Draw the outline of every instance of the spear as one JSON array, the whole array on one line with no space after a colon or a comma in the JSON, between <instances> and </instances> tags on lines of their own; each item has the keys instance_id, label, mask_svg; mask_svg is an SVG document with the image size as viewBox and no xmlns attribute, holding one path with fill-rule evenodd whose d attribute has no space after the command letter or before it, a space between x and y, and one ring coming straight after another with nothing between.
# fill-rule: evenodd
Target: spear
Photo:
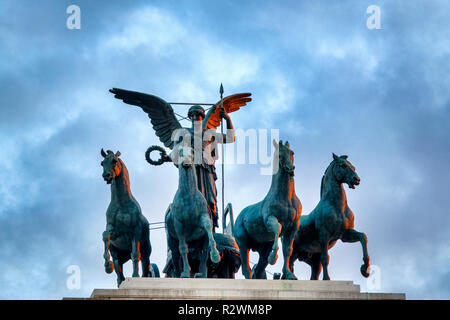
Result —
<instances>
[{"instance_id":1,"label":"spear","mask_svg":"<svg viewBox=\"0 0 450 320\"><path fill-rule=\"evenodd\" d=\"M222 216L224 216L225 209L224 208L224 163L225 159L224 154L224 141L222 141L221 149L222 153ZM220 88L221 108L223 111L223 95L224 91L222 83L221 82ZM221 120L221 128L222 140L224 139L223 120L222 118Z\"/></svg>"}]
</instances>

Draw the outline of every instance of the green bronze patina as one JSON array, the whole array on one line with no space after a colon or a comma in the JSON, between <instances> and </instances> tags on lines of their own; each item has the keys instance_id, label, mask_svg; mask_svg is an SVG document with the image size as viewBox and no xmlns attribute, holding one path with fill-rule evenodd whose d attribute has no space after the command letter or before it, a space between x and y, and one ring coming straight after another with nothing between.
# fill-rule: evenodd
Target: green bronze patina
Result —
<instances>
[{"instance_id":1,"label":"green bronze patina","mask_svg":"<svg viewBox=\"0 0 450 320\"><path fill-rule=\"evenodd\" d=\"M118 287L125 278L123 274L123 264L131 258L133 265L133 277L139 277L139 268L138 263L141 259L142 271L142 276L145 277L151 276L151 268L156 266L150 264L151 247L149 233L149 224L146 218L142 215L140 206L131 193L128 171L123 161L119 158L120 152L114 153L109 150L105 153L102 148L101 154L104 159L101 163L103 170L102 176L106 183L111 185L111 200L106 213L106 229L103 233L104 248L105 270L108 274L115 270L117 277ZM159 273L155 269L154 272Z\"/></svg>"},{"instance_id":2,"label":"green bronze patina","mask_svg":"<svg viewBox=\"0 0 450 320\"><path fill-rule=\"evenodd\" d=\"M180 177L180 184L173 203L169 208L166 217L171 224L165 226L168 239L169 255L165 270L168 275L187 277L191 274L190 263L192 263L195 276L225 277L232 278L240 265L239 251L233 236L214 233L211 241L209 223L212 222L212 231L218 226L216 181L217 177L214 163L217 153L214 147L217 143L231 143L235 141L235 135L233 125L228 114L238 110L252 100L249 93L241 93L228 96L222 99L223 88L221 86L221 100L211 106L207 112L199 105L190 106L188 117L192 124L192 128L183 128L176 118L171 104L156 96L132 91L114 88L109 91L117 98L128 104L139 106L149 117L154 130L156 134L165 147L172 149L180 148L176 153L172 152L171 156L175 156L180 150L188 150L181 145L186 144L194 147L197 155L192 166L178 165ZM146 151L146 160L153 165L159 165L173 160L162 147L152 146ZM227 130L226 134L214 132L222 122L222 118L226 122ZM150 153L156 150L160 152L161 158L155 161L150 158ZM211 259L205 252L207 243L211 246ZM209 222L204 215L204 202L206 202ZM174 216L182 218L186 223L180 225ZM218 249L213 245L213 239L218 240ZM222 257L220 261L216 253L217 249ZM200 233L207 233L197 239ZM207 269L204 268L207 260ZM232 208L230 203L227 208ZM179 267L183 264L183 270Z\"/></svg>"},{"instance_id":3,"label":"green bronze patina","mask_svg":"<svg viewBox=\"0 0 450 320\"><path fill-rule=\"evenodd\" d=\"M323 280L329 280L328 267L329 258L328 251L339 239L344 242L360 242L363 250L363 264L360 269L361 273L364 277L368 277L369 259L367 248L367 238L365 234L354 230L354 215L348 205L345 191L343 185L345 182L351 189L360 184L360 179L355 171L355 167L347 160L347 156L338 156L333 153L333 160L325 171L321 184L320 201L314 210L308 215L301 217L300 226L295 237L291 262L291 269L293 272L293 265L296 259L308 263L311 267L311 280L318 280L323 267Z\"/></svg>"},{"instance_id":4,"label":"green bronze patina","mask_svg":"<svg viewBox=\"0 0 450 320\"><path fill-rule=\"evenodd\" d=\"M207 265L207 278L220 278L235 279L235 273L240 269L241 264L239 248L232 234L232 230L234 230L234 223L231 203L229 203L223 215L222 220L224 223L224 234L214 232L213 235L221 258L218 263L213 263L210 258L208 258ZM200 259L203 258L197 249L201 245L197 242L189 243L188 258L191 269L191 277L199 272ZM175 271L171 250L168 250L168 257L163 271L167 277L180 277L180 274ZM229 213L230 217L230 224L228 228L226 226L226 217ZM226 229L230 229L231 232L228 235ZM181 260L176 263L180 264Z\"/></svg>"},{"instance_id":5,"label":"green bronze patina","mask_svg":"<svg viewBox=\"0 0 450 320\"><path fill-rule=\"evenodd\" d=\"M295 233L298 227L302 208L301 203L295 193L294 178L294 153L289 147L289 143L284 144L273 141L275 147L274 160L275 172L272 177L272 183L269 192L261 202L244 208L237 218L234 230L234 234L240 250L243 275L247 278L265 278L265 269L269 262L272 266L277 261L278 242L279 236L282 240L282 247L284 259L282 279L296 279L295 275L290 271L289 264ZM259 260L252 273L249 266L248 255L250 249L259 252Z\"/></svg>"},{"instance_id":6,"label":"green bronze patina","mask_svg":"<svg viewBox=\"0 0 450 320\"><path fill-rule=\"evenodd\" d=\"M179 141L173 138L178 132L182 132L183 139L189 139L190 145L195 147L194 136L200 141L200 149L194 166L197 177L197 187L207 201L208 208L208 212L213 222L213 228L218 227L216 176L215 162L217 151L212 146L218 143L233 143L235 140L235 134L233 125L229 114L238 110L252 100L250 99L251 93L240 93L228 96L215 103L207 112L199 105L194 105L189 109L188 116L192 123L192 127L183 128L177 119L171 104L159 97L153 95L116 88L109 90L113 93L115 98L120 99L125 103L141 107L143 111L147 114L151 121L152 126L156 134L165 147L172 149ZM227 126L227 134L222 134L214 132L220 125L223 118ZM169 158L163 158L159 161L151 161L147 152L147 160L153 164L161 164ZM203 156L208 153L208 157Z\"/></svg>"},{"instance_id":7,"label":"green bronze patina","mask_svg":"<svg viewBox=\"0 0 450 320\"><path fill-rule=\"evenodd\" d=\"M227 234L215 233L213 235L221 258L218 263L213 263L209 257L207 260L207 278L212 278L235 279L235 273L239 270L241 263L239 252L239 249L233 237ZM188 255L189 265L191 268L191 277L193 277L199 273L200 260L203 258L201 252L197 249L202 244L194 242L189 243L189 251ZM180 273L175 270L172 253L169 249L166 265L163 271L167 277L180 277ZM180 259L177 263L180 264Z\"/></svg>"},{"instance_id":8,"label":"green bronze patina","mask_svg":"<svg viewBox=\"0 0 450 320\"><path fill-rule=\"evenodd\" d=\"M188 258L189 244L199 240L201 243L197 248L200 256L199 269L199 273L195 276L207 278L207 261L209 253L212 262L217 264L220 260L220 255L216 247L215 240L213 236L213 226L211 218L209 215L207 202L202 194L197 188L196 174L194 167L194 153L193 148L181 144L177 144L169 156L178 168L179 172L179 184L178 189L171 204L167 210L165 219L168 248L171 250L173 261L180 261L180 255L182 260L182 272L179 263L174 264L176 274L183 278L190 277L191 271Z\"/></svg>"}]
</instances>

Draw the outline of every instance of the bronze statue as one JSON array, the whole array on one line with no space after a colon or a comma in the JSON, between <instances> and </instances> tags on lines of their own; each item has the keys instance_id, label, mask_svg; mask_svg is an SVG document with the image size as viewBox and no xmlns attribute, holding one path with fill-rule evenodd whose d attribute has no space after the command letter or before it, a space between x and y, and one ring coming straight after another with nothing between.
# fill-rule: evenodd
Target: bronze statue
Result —
<instances>
[{"instance_id":1,"label":"bronze statue","mask_svg":"<svg viewBox=\"0 0 450 320\"><path fill-rule=\"evenodd\" d=\"M234 229L233 224L231 203L230 205L229 203L222 217L224 225L224 233L218 233L214 232L213 235L221 258L218 263L213 263L209 257L207 260L207 278L216 278L233 279L235 278L235 274L240 268L241 264L239 248L234 238L231 233L227 234L228 231L226 227L226 215L230 213L230 232ZM189 264L191 268L191 277L198 273L201 258L200 251L197 249L200 245L197 240L197 243L190 243L189 247L188 256ZM180 277L180 274L175 270L172 252L168 249L168 257L163 272L168 277ZM176 263L180 264L181 260Z\"/></svg>"},{"instance_id":2,"label":"bronze statue","mask_svg":"<svg viewBox=\"0 0 450 320\"><path fill-rule=\"evenodd\" d=\"M195 168L197 179L197 187L206 199L208 207L208 212L213 222L213 228L218 227L217 204L217 193L215 181L217 180L216 170L214 165L217 154L217 152L214 146L218 143L231 143L235 141L235 135L233 125L228 113L236 111L251 101L251 93L241 93L232 95L227 97L213 105L205 115L205 110L199 105L194 105L189 109L188 117L192 122L192 127L184 129L176 118L171 104L156 96L117 88L114 88L109 91L114 94L116 99L121 99L125 103L141 107L148 115L156 134L165 147L172 148L183 139L186 144L188 139L191 146L196 147L196 137L200 142L199 151L196 155ZM227 135L219 134L215 132L216 128L221 124L221 119L225 119L227 126ZM160 162L155 164L160 164L165 161L170 161L170 158L166 156ZM223 101L223 107L220 106Z\"/></svg>"},{"instance_id":3,"label":"bronze statue","mask_svg":"<svg viewBox=\"0 0 450 320\"><path fill-rule=\"evenodd\" d=\"M123 274L123 264L131 258L133 265L133 277L139 277L139 267L138 262L141 261L143 277L151 276L153 267L153 273L160 274L155 264L150 264L151 245L149 231L149 224L146 218L142 214L141 209L138 203L131 193L128 171L123 161L119 157L121 152L113 153L110 149L105 153L102 148L101 154L104 159L101 163L103 167L103 172L102 176L106 183L111 185L111 200L106 213L106 229L103 233L104 248L105 270L108 274L115 270L117 277L118 287L125 278ZM112 263L110 259L110 254L112 257Z\"/></svg>"},{"instance_id":4,"label":"bronze statue","mask_svg":"<svg viewBox=\"0 0 450 320\"><path fill-rule=\"evenodd\" d=\"M298 227L302 208L301 203L295 192L294 179L294 152L290 149L288 141L284 145L281 140L278 144L274 139L275 152L274 157L274 173L272 177L272 183L269 192L262 201L244 208L237 218L234 233L240 251L243 275L247 278L256 278L261 279L265 278L265 269L268 263L274 265L277 259L278 240L281 236L284 260L282 279L296 279L295 275L291 272L289 263L292 250L292 245L296 231ZM248 258L249 248L259 253L259 262L254 268L254 273L250 270Z\"/></svg>"},{"instance_id":5,"label":"bronze statue","mask_svg":"<svg viewBox=\"0 0 450 320\"><path fill-rule=\"evenodd\" d=\"M216 242L217 249L221 258L218 263L213 263L209 257L207 260L207 278L235 279L235 273L239 270L241 263L239 252L239 249L233 237L225 234L218 233L214 233L213 236ZM198 276L199 272L200 263L202 256L197 248L200 247L199 242L191 242L189 246L188 257L189 265L191 268L191 277ZM172 254L173 253L169 250L166 264L163 270L167 277L175 278L180 277L180 273L175 269Z\"/></svg>"},{"instance_id":6,"label":"bronze statue","mask_svg":"<svg viewBox=\"0 0 450 320\"><path fill-rule=\"evenodd\" d=\"M192 147L177 143L170 155L174 164L178 166L179 174L179 187L169 208L166 214L165 221L168 248L172 251L172 257L174 262L180 261L180 255L182 260L182 273L179 263L174 263L175 272L182 278L190 277L191 268L189 264L188 255L189 244L191 244L195 241L200 241L198 248L200 254L199 273L194 276L207 278L207 260L209 255L213 263L219 263L220 257L213 235L212 222L208 212L208 205L203 195L196 187L196 176L194 167L194 151Z\"/></svg>"},{"instance_id":7,"label":"bronze statue","mask_svg":"<svg viewBox=\"0 0 450 320\"><path fill-rule=\"evenodd\" d=\"M360 179L355 171L355 167L348 161L345 155L339 157L333 153L333 160L326 170L322 179L320 194L320 201L314 210L308 215L301 217L300 226L296 234L293 248L293 252L290 263L292 272L293 272L293 265L296 259L308 263L311 267L311 280L318 280L323 266L323 280L330 280L328 272L328 264L329 260L328 251L339 239L344 242L360 242L363 250L363 264L360 269L361 273L364 277L368 277L369 259L367 248L367 238L365 234L354 230L354 215L347 203L346 194L343 185L345 182L351 189L360 184Z\"/></svg>"}]
</instances>

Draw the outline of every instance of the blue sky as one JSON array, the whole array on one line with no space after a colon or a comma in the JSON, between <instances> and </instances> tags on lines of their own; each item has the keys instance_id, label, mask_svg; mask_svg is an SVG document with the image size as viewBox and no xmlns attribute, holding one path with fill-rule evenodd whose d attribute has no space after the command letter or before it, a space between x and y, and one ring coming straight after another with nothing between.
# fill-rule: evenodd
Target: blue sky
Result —
<instances>
[{"instance_id":1,"label":"blue sky","mask_svg":"<svg viewBox=\"0 0 450 320\"><path fill-rule=\"evenodd\" d=\"M303 214L308 214L318 202L321 176L332 158L332 153L347 154L362 180L356 191L346 188L349 204L355 214L355 228L366 233L371 262L381 270L381 292L406 292L408 299L450 299L450 241L448 200L450 121L450 6L447 1L84 1L24 1L3 0L0 4L0 147L2 151L0 195L0 299L59 299L65 296L89 296L94 288L115 288L115 276L104 274L101 239L110 193L101 176L100 148L120 151L130 173L132 191L150 222L162 221L164 213L176 190L177 172L173 166L150 167L143 158L148 145L159 144L146 115L138 108L125 105L113 98L108 89L116 87L155 94L168 101L190 100L217 102L220 82L224 85L225 95L240 92L252 92L253 102L231 116L235 126L242 129L279 129L281 139L288 140L295 153L297 193L303 204ZM260 165L235 165L226 166L226 200L233 203L236 213L248 205L261 200L269 188L271 178L259 174ZM363 256L359 244L339 244L330 251L330 277L335 280L353 280L367 292L366 280L358 273ZM154 230L151 234L153 249L152 260L162 269L167 255L164 230ZM68 30L66 9L71 3L81 7L81 30ZM368 30L366 8L373 3L381 8L381 30ZM81 269L81 289L72 291L66 287L67 267L75 264ZM296 273L300 279L309 279L309 269L297 262ZM267 270L278 273L282 266L278 263ZM177 112L185 114L186 108L180 107Z\"/></svg>"}]
</instances>

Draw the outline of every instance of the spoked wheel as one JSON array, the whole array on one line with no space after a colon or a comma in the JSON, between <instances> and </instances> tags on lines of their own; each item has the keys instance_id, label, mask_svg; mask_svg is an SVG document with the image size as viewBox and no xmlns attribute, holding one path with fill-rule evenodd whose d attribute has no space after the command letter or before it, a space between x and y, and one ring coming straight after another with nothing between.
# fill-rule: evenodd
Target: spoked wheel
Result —
<instances>
[{"instance_id":1,"label":"spoked wheel","mask_svg":"<svg viewBox=\"0 0 450 320\"><path fill-rule=\"evenodd\" d=\"M160 278L160 273L158 268L156 264L152 263L151 264L151 277L156 278Z\"/></svg>"}]
</instances>

